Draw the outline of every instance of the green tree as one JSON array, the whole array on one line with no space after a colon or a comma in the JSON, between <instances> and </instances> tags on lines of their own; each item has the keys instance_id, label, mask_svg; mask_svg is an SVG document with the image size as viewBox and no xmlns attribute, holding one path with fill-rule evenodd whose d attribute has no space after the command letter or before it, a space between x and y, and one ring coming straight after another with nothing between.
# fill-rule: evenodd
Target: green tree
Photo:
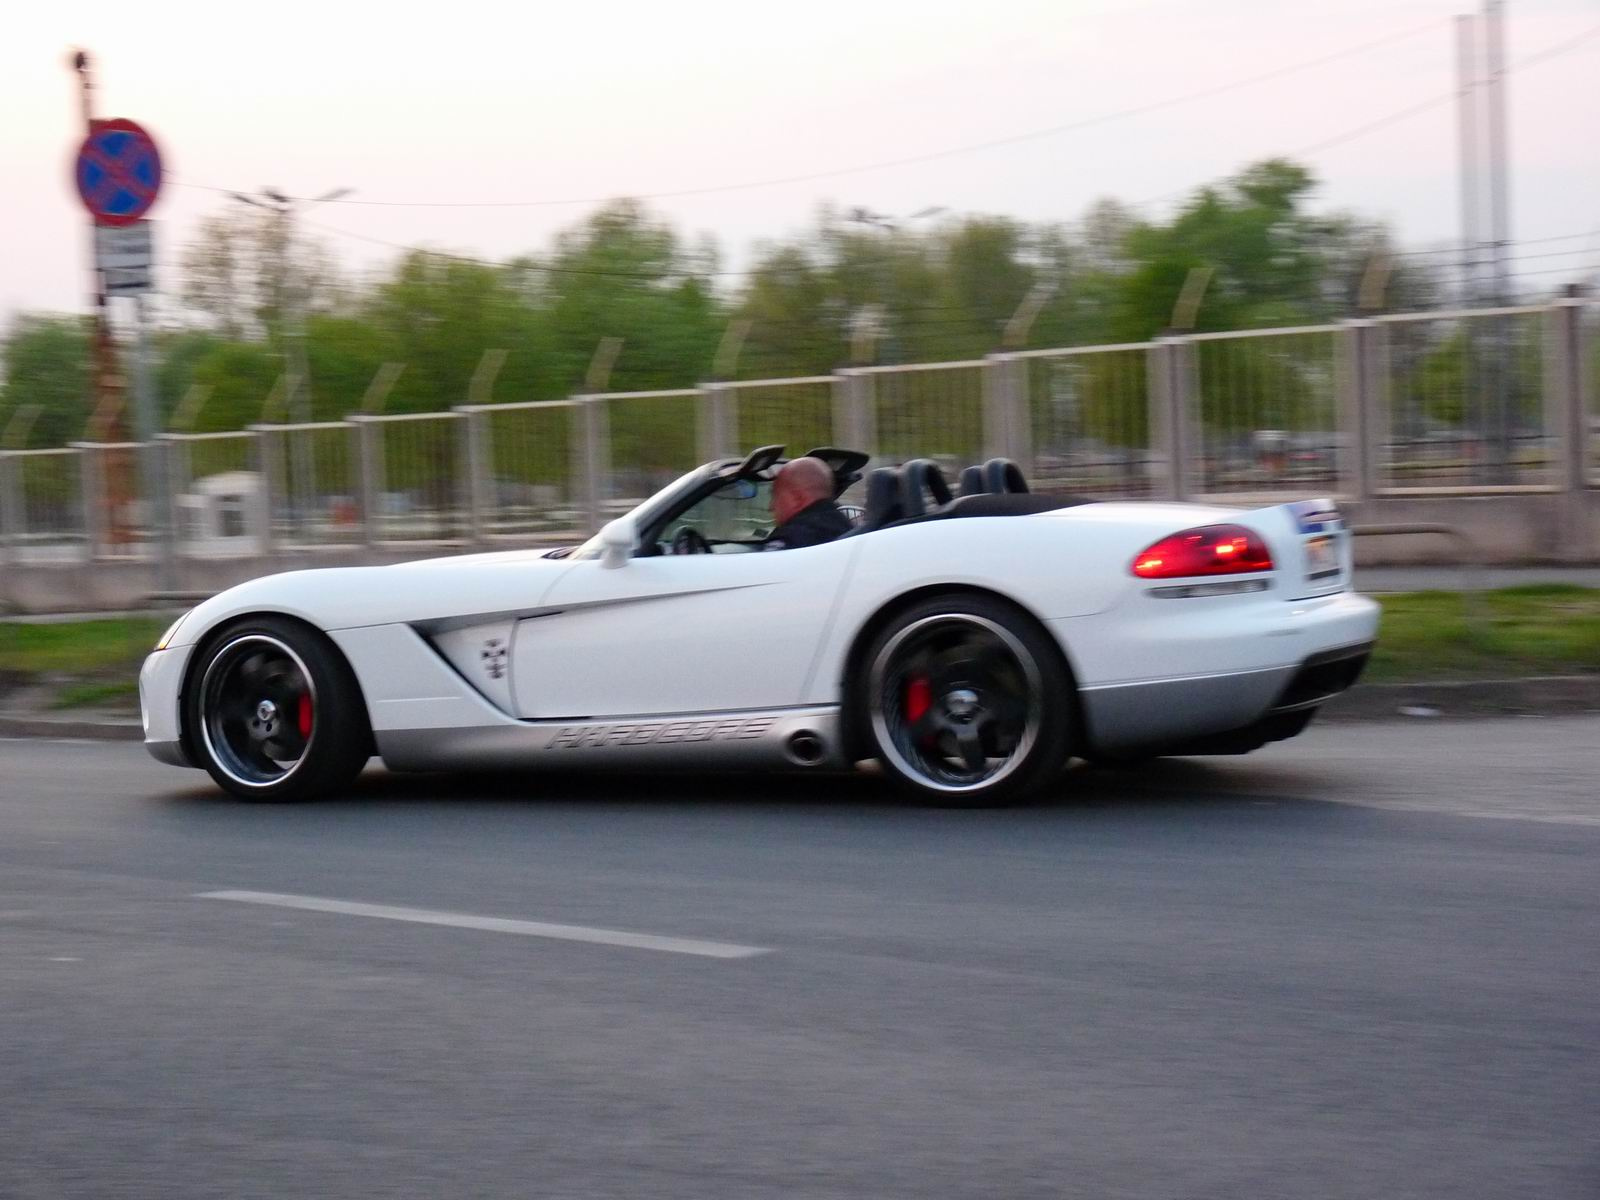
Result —
<instances>
[{"instance_id":1,"label":"green tree","mask_svg":"<svg viewBox=\"0 0 1600 1200\"><path fill-rule=\"evenodd\" d=\"M4 429L20 408L31 405L39 409L27 438L28 447L55 447L84 437L91 410L89 357L91 324L84 318L50 313L21 313L14 319L3 344L3 380L0 384L0 430Z\"/></svg>"}]
</instances>

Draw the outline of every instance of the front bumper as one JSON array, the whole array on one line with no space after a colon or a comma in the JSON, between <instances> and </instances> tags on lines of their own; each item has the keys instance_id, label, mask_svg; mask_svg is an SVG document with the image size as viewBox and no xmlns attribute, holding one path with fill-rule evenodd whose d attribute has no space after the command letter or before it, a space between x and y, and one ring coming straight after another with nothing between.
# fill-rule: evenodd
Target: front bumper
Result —
<instances>
[{"instance_id":1,"label":"front bumper","mask_svg":"<svg viewBox=\"0 0 1600 1200\"><path fill-rule=\"evenodd\" d=\"M194 767L183 745L181 733L181 701L183 681L193 644L154 651L146 659L139 675L139 693L145 745L148 752L159 761L173 766Z\"/></svg>"}]
</instances>

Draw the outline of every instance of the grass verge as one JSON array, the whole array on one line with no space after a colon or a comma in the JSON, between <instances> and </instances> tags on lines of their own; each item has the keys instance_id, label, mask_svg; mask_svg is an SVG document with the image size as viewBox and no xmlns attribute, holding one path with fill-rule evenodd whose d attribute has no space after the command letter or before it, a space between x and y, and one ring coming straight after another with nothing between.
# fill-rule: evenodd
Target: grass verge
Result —
<instances>
[{"instance_id":1,"label":"grass verge","mask_svg":"<svg viewBox=\"0 0 1600 1200\"><path fill-rule=\"evenodd\" d=\"M0 670L32 675L57 672L89 672L137 665L148 654L170 620L158 617L140 617L61 623L39 624L0 621Z\"/></svg>"},{"instance_id":2,"label":"grass verge","mask_svg":"<svg viewBox=\"0 0 1600 1200\"><path fill-rule=\"evenodd\" d=\"M1563 585L1532 585L1482 593L1426 592L1382 596L1383 615L1376 649L1365 677L1370 682L1466 680L1552 674L1600 673L1600 589ZM23 685L48 684L48 708L130 708L135 701L137 668L167 624L167 617L139 617L52 624L0 623L0 679Z\"/></svg>"},{"instance_id":3,"label":"grass verge","mask_svg":"<svg viewBox=\"0 0 1600 1200\"><path fill-rule=\"evenodd\" d=\"M1371 682L1443 681L1600 672L1600 590L1569 585L1530 585L1482 593L1424 592L1380 596L1383 612L1377 644L1365 678Z\"/></svg>"},{"instance_id":4,"label":"grass verge","mask_svg":"<svg viewBox=\"0 0 1600 1200\"><path fill-rule=\"evenodd\" d=\"M42 624L0 621L0 693L8 686L31 689L26 706L35 709L91 708L127 712L136 709L138 667L170 621L170 617L137 617ZM0 707L11 707L1 693Z\"/></svg>"}]
</instances>

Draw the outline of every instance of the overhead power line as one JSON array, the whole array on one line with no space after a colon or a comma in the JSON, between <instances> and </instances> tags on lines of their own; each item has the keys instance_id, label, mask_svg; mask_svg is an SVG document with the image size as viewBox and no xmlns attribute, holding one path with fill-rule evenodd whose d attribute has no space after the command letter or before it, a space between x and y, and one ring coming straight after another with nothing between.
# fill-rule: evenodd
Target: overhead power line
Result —
<instances>
[{"instance_id":1,"label":"overhead power line","mask_svg":"<svg viewBox=\"0 0 1600 1200\"><path fill-rule=\"evenodd\" d=\"M1354 140L1452 102L1456 99L1457 91L1453 88L1416 103L1288 152L1290 158L1308 157ZM1508 74L1557 58L1600 36L1600 23L1571 38L1526 56L1505 69ZM1132 207L1146 207L1194 193L1195 187L1187 187L1134 203Z\"/></svg>"},{"instance_id":2,"label":"overhead power line","mask_svg":"<svg viewBox=\"0 0 1600 1200\"><path fill-rule=\"evenodd\" d=\"M372 207L448 208L523 208L595 205L622 195L641 200L669 199L788 185L919 164L1053 137L1174 108L1309 70L1413 38L1446 24L1435 20L1329 53L1163 99L1043 128L896 158L779 177L652 192L623 191L609 196L505 201L423 201L341 198L333 203ZM217 192L230 192L236 190L180 180L182 186Z\"/></svg>"}]
</instances>

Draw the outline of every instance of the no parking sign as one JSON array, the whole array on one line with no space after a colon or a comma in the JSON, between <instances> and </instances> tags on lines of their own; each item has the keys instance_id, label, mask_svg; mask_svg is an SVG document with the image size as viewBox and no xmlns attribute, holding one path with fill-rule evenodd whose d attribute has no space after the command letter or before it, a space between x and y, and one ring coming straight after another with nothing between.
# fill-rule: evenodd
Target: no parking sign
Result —
<instances>
[{"instance_id":1,"label":"no parking sign","mask_svg":"<svg viewBox=\"0 0 1600 1200\"><path fill-rule=\"evenodd\" d=\"M160 153L149 133L130 119L97 120L79 149L74 174L78 193L97 223L112 226L127 226L139 221L153 204L159 192L162 176Z\"/></svg>"}]
</instances>

